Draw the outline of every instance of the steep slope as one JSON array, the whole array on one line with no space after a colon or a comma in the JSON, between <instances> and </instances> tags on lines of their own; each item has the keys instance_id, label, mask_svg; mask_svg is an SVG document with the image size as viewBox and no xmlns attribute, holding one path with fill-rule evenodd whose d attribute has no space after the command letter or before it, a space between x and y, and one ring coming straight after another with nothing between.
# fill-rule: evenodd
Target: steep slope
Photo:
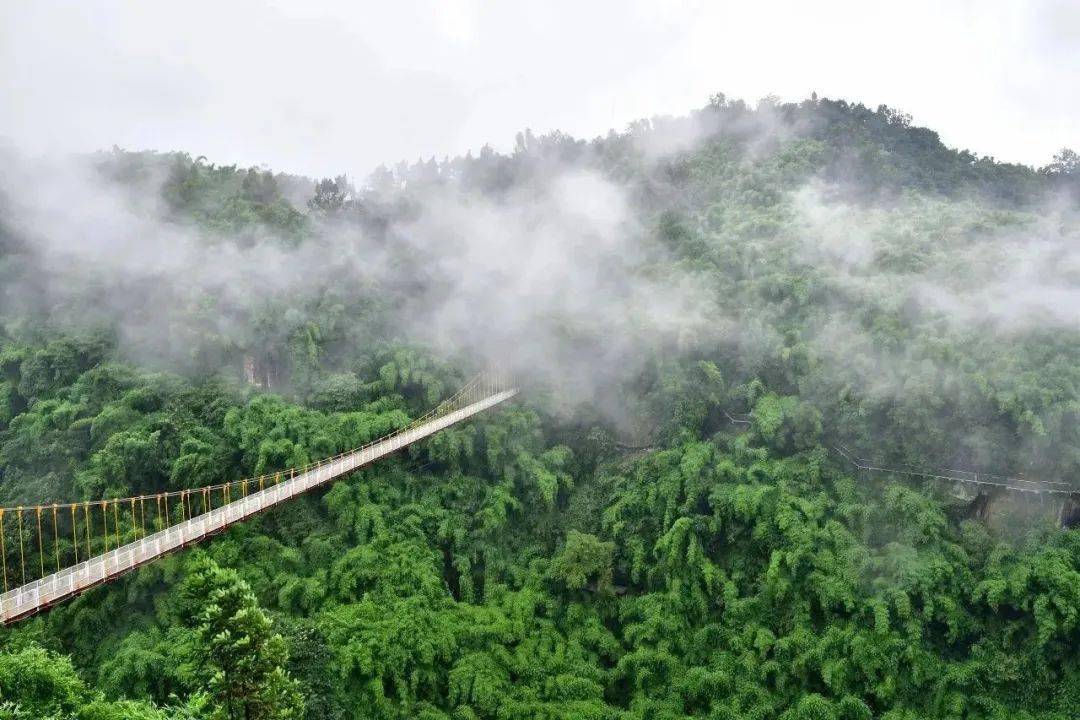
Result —
<instances>
[{"instance_id":1,"label":"steep slope","mask_svg":"<svg viewBox=\"0 0 1080 720\"><path fill-rule=\"evenodd\" d=\"M436 437L422 448L228 532L198 552L169 558L0 635L0 717L191 718L226 712L305 718L1071 718L1080 703L1080 537L1034 503L1000 507L986 524L948 486L854 472L829 450L836 443L897 466L979 471L1073 484L1080 468L1080 327L1071 309L1080 299L1080 174L1068 151L1040 171L952 150L901 113L826 100L748 108L719 96L686 118L658 118L590 142L522 132L514 150L380 169L361 186L213 165L186 155L116 152L48 165L10 156L0 221L0 505L46 503L206 485L289 466L358 445L418 415L454 389L470 368L498 359L525 385L522 403Z\"/></svg>"}]
</instances>

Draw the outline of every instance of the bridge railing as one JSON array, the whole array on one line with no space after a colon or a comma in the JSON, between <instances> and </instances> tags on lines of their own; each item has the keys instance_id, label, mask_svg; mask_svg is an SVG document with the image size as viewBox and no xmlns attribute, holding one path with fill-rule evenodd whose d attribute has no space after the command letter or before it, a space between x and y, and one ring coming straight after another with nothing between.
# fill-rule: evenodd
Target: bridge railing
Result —
<instances>
[{"instance_id":1,"label":"bridge railing","mask_svg":"<svg viewBox=\"0 0 1080 720\"><path fill-rule=\"evenodd\" d=\"M90 543L90 525L72 524L73 548L78 552L80 531L85 529L87 541L85 559L61 568L59 533L54 524L54 540L57 544L55 573L45 575L41 533L38 525L39 563L43 575L35 580L24 582L0 595L0 623L10 622L132 569L162 555L211 535L233 524L383 457L512 397L518 393L505 374L488 372L477 377L433 410L387 435L346 452L291 470L286 480L283 473L276 473L277 481L266 488L266 476L213 487L213 493L204 488L194 491L203 498L212 497L220 489L223 502L218 507L206 506L196 515L186 503L192 495L183 491L168 494L178 500L171 510L180 509L181 519L173 525L167 512L164 517L165 527L140 535L135 505L145 506L145 500L160 500L160 495L102 501L103 518L108 519L110 503L114 513L116 540L114 547L99 553L92 552L103 542ZM130 506L132 523L125 536L135 536L134 541L121 543L117 519L119 506ZM78 517L77 507L90 519L88 508L98 503L77 503L69 505L44 507L72 508L71 517ZM20 580L26 573L24 543L20 541ZM243 487L242 496L236 500L229 499L228 487ZM104 525L104 543L111 542L109 527ZM256 482L261 488L248 493L247 486ZM4 577L7 582L7 558L4 554ZM157 507L169 507L167 499Z\"/></svg>"},{"instance_id":2,"label":"bridge railing","mask_svg":"<svg viewBox=\"0 0 1080 720\"><path fill-rule=\"evenodd\" d=\"M833 450L856 469L867 472L905 476L937 481L954 482L1005 489L1011 492L1068 496L1078 496L1080 492L1068 483L1048 480L1031 480L966 470L948 468L936 470L930 470L913 467L892 466L872 460L859 457L855 452L844 446L838 444L833 446Z\"/></svg>"}]
</instances>

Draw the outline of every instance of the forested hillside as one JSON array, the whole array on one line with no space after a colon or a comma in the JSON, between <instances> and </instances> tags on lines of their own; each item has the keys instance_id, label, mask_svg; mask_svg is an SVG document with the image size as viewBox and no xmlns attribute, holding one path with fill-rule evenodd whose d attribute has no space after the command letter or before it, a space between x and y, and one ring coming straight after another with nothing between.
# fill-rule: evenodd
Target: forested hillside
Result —
<instances>
[{"instance_id":1,"label":"forested hillside","mask_svg":"<svg viewBox=\"0 0 1080 720\"><path fill-rule=\"evenodd\" d=\"M1078 718L1080 695L1080 531L1060 527L1050 500L1017 500L976 518L973 497L950 485L856 472L831 450L838 443L895 467L955 469L1080 485L1080 158L1066 149L1040 170L951 149L901 112L822 99L750 106L718 96L685 118L656 118L592 141L523 132L509 155L492 151L379 169L364 181L313 180L176 153L112 151L75 159L31 159L5 149L0 177L0 507L92 500L211 485L304 464L360 445L424 414L480 367L507 367L524 389L519 400L178 555L171 556L0 633L0 720L287 719L635 719ZM8 524L6 550L15 569L19 541Z\"/></svg>"}]
</instances>

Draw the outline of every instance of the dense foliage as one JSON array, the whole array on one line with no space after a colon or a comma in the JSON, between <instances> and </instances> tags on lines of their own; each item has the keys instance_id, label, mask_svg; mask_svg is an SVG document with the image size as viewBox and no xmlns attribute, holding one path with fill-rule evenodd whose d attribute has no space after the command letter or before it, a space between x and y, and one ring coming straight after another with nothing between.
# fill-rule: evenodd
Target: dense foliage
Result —
<instances>
[{"instance_id":1,"label":"dense foliage","mask_svg":"<svg viewBox=\"0 0 1080 720\"><path fill-rule=\"evenodd\" d=\"M293 466L362 444L406 423L452 392L485 357L477 343L450 346L415 331L418 316L438 326L450 268L402 239L443 198L511 206L565 172L595 172L631 199L634 250L608 269L614 285L657 287L656 303L686 291L702 302L671 323L642 315L625 326L597 328L553 312L543 348L551 362L502 350L527 389L522 400L239 527L193 551L174 555L0 633L0 720L314 719L649 718L1072 718L1080 703L1080 535L1025 505L981 523L956 489L852 472L829 448L838 441L894 463L961 467L1072 482L1080 467L1080 326L1036 311L1039 297L1000 302L1022 251L1044 247L1073 286L1080 172L1070 150L1039 171L949 149L901 113L825 100L750 108L719 96L688 119L658 119L589 143L562 136L519 136L516 150L382 169L359 191L342 178L318 181L215 165L183 155L115 152L93 158L96 179L153 198L161 222L212 248L266 246L300 259L305 248L344 249L360 235L384 272L357 274L332 258L303 281L231 293L119 275L107 285L57 288L30 280L47 260L23 227L0 220L0 501L5 506L198 487ZM168 342L147 350L144 318L109 301L118 292L168 310ZM551 367L558 369L594 385L590 393L566 398ZM509 347L525 338L502 326ZM743 429L727 413L750 415Z\"/></svg>"}]
</instances>

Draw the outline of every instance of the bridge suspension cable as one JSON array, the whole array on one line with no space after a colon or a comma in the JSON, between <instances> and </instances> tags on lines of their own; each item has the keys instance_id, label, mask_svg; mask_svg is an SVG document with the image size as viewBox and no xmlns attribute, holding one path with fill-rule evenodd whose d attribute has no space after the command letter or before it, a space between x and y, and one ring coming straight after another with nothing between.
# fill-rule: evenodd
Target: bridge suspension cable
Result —
<instances>
[{"instance_id":1,"label":"bridge suspension cable","mask_svg":"<svg viewBox=\"0 0 1080 720\"><path fill-rule=\"evenodd\" d=\"M0 625L27 616L170 552L214 533L321 484L348 473L513 397L518 392L505 372L489 370L479 374L436 407L397 430L361 446L311 463L215 485L120 498L0 508L0 578L4 586L0 600Z\"/></svg>"}]
</instances>

